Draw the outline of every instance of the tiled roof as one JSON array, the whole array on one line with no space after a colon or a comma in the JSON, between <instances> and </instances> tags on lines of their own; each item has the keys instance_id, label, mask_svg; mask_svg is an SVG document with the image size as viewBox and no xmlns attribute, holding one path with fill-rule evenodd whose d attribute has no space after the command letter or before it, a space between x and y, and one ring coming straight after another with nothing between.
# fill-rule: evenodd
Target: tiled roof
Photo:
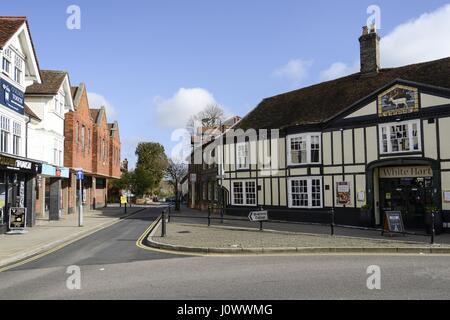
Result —
<instances>
[{"instance_id":1,"label":"tiled roof","mask_svg":"<svg viewBox=\"0 0 450 320\"><path fill-rule=\"evenodd\" d=\"M399 79L450 89L450 58L388 69L381 69L377 74L370 76L364 76L358 73L334 80L322 83L265 99L252 111L237 124L236 128L247 129L269 129L282 128L296 125L315 124L324 122L342 112L357 102L369 96L381 88Z\"/></svg>"},{"instance_id":2,"label":"tiled roof","mask_svg":"<svg viewBox=\"0 0 450 320\"><path fill-rule=\"evenodd\" d=\"M57 94L67 74L66 72L62 71L45 70L41 70L41 76L42 84L34 84L28 87L25 94L37 94L39 95L50 94L52 95Z\"/></svg>"},{"instance_id":3,"label":"tiled roof","mask_svg":"<svg viewBox=\"0 0 450 320\"><path fill-rule=\"evenodd\" d=\"M0 16L0 48L3 48L4 46L10 39L26 21L26 17L8 17Z\"/></svg>"}]
</instances>

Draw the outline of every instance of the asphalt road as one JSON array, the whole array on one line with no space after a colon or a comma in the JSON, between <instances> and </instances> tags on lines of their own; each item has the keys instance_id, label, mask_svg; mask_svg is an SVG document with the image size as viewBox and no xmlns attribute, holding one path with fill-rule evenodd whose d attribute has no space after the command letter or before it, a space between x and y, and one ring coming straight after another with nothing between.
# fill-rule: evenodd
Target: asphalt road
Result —
<instances>
[{"instance_id":1,"label":"asphalt road","mask_svg":"<svg viewBox=\"0 0 450 320\"><path fill-rule=\"evenodd\" d=\"M450 256L361 256L357 255L289 256L196 257L175 255L144 250L136 246L136 241L161 211L156 208L152 208L37 260L12 270L0 273L0 299L179 299L183 300L200 299L241 300L254 299L450 299ZM366 285L367 279L367 266L378 265L381 269L381 290L369 290ZM66 273L67 266L78 265L81 271L81 290L71 290L67 288L66 281L70 275Z\"/></svg>"}]
</instances>

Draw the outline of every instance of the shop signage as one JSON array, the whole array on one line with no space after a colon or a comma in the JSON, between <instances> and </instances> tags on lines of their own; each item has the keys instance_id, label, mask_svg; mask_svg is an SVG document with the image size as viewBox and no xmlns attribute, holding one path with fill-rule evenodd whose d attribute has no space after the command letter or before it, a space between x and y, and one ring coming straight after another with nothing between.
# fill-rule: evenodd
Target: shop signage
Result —
<instances>
[{"instance_id":1,"label":"shop signage","mask_svg":"<svg viewBox=\"0 0 450 320\"><path fill-rule=\"evenodd\" d=\"M24 230L26 227L26 217L27 209L25 208L10 208L9 213L9 229L12 230Z\"/></svg>"},{"instance_id":2,"label":"shop signage","mask_svg":"<svg viewBox=\"0 0 450 320\"><path fill-rule=\"evenodd\" d=\"M429 166L408 166L406 167L388 167L380 168L379 175L380 178L407 178L428 177L433 177L433 169Z\"/></svg>"},{"instance_id":3,"label":"shop signage","mask_svg":"<svg viewBox=\"0 0 450 320\"><path fill-rule=\"evenodd\" d=\"M336 186L337 194L337 200L338 204L340 204L345 205L350 203L351 202L350 183L348 182L337 182Z\"/></svg>"},{"instance_id":4,"label":"shop signage","mask_svg":"<svg viewBox=\"0 0 450 320\"><path fill-rule=\"evenodd\" d=\"M405 230L401 212L399 211L386 211L385 216L385 224L384 228L385 232L393 232L400 233L405 232Z\"/></svg>"},{"instance_id":5,"label":"shop signage","mask_svg":"<svg viewBox=\"0 0 450 320\"><path fill-rule=\"evenodd\" d=\"M378 100L379 110L379 116L391 116L415 112L419 111L418 96L418 89L411 87L398 85L386 91L380 95Z\"/></svg>"},{"instance_id":6,"label":"shop signage","mask_svg":"<svg viewBox=\"0 0 450 320\"><path fill-rule=\"evenodd\" d=\"M20 90L3 79L0 79L0 103L6 107L24 116L24 92Z\"/></svg>"},{"instance_id":7,"label":"shop signage","mask_svg":"<svg viewBox=\"0 0 450 320\"><path fill-rule=\"evenodd\" d=\"M9 169L14 170L21 171L19 170L28 171L34 173L40 173L40 165L37 164L29 161L16 159L1 155L0 156L0 165Z\"/></svg>"},{"instance_id":8,"label":"shop signage","mask_svg":"<svg viewBox=\"0 0 450 320\"><path fill-rule=\"evenodd\" d=\"M47 164L43 164L42 167L42 175L53 177L69 178L69 169L65 168L57 167Z\"/></svg>"}]
</instances>

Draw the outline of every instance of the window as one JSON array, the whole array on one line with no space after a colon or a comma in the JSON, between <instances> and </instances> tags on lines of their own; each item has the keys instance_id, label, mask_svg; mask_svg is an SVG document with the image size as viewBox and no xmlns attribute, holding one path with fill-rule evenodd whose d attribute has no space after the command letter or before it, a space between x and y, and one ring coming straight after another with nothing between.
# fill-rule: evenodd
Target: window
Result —
<instances>
[{"instance_id":1,"label":"window","mask_svg":"<svg viewBox=\"0 0 450 320\"><path fill-rule=\"evenodd\" d=\"M419 121L412 122L405 122L393 124L387 124L381 126L380 135L380 145L381 153L385 154L389 153L393 153L412 152L421 150L420 139L420 128Z\"/></svg>"},{"instance_id":2,"label":"window","mask_svg":"<svg viewBox=\"0 0 450 320\"><path fill-rule=\"evenodd\" d=\"M14 58L15 64L14 75L14 79L17 83L21 84L23 80L23 71L24 61L22 57L20 57L16 52L15 56L15 60Z\"/></svg>"},{"instance_id":3,"label":"window","mask_svg":"<svg viewBox=\"0 0 450 320\"><path fill-rule=\"evenodd\" d=\"M16 155L20 155L21 153L21 125L18 123L14 122L13 125L13 154Z\"/></svg>"},{"instance_id":4,"label":"window","mask_svg":"<svg viewBox=\"0 0 450 320\"><path fill-rule=\"evenodd\" d=\"M81 147L83 152L85 152L85 128L84 124L81 128Z\"/></svg>"},{"instance_id":5,"label":"window","mask_svg":"<svg viewBox=\"0 0 450 320\"><path fill-rule=\"evenodd\" d=\"M321 138L320 134L302 134L288 137L288 165L307 164L313 164L321 162Z\"/></svg>"},{"instance_id":6,"label":"window","mask_svg":"<svg viewBox=\"0 0 450 320\"><path fill-rule=\"evenodd\" d=\"M321 178L293 178L289 180L289 208L322 208L322 182Z\"/></svg>"},{"instance_id":7,"label":"window","mask_svg":"<svg viewBox=\"0 0 450 320\"><path fill-rule=\"evenodd\" d=\"M0 131L1 129L0 138L0 151L6 153L10 152L9 151L9 145L10 125L10 119L3 116L1 116L0 121Z\"/></svg>"},{"instance_id":8,"label":"window","mask_svg":"<svg viewBox=\"0 0 450 320\"><path fill-rule=\"evenodd\" d=\"M56 166L57 165L59 164L59 153L58 146L58 142L55 138L54 142L54 146L53 153L54 157L53 162Z\"/></svg>"},{"instance_id":9,"label":"window","mask_svg":"<svg viewBox=\"0 0 450 320\"><path fill-rule=\"evenodd\" d=\"M63 148L64 150L63 142L61 141L59 141L59 165L62 166L64 165Z\"/></svg>"},{"instance_id":10,"label":"window","mask_svg":"<svg viewBox=\"0 0 450 320\"><path fill-rule=\"evenodd\" d=\"M91 132L89 128L88 130L88 141L87 145L88 151L90 150L91 146Z\"/></svg>"},{"instance_id":11,"label":"window","mask_svg":"<svg viewBox=\"0 0 450 320\"><path fill-rule=\"evenodd\" d=\"M3 71L9 75L11 70L12 52L13 51L9 48L6 48L3 54L2 67Z\"/></svg>"},{"instance_id":12,"label":"window","mask_svg":"<svg viewBox=\"0 0 450 320\"><path fill-rule=\"evenodd\" d=\"M236 145L237 155L237 168L238 170L242 170L249 169L249 145L248 141L243 143L239 143Z\"/></svg>"},{"instance_id":13,"label":"window","mask_svg":"<svg viewBox=\"0 0 450 320\"><path fill-rule=\"evenodd\" d=\"M241 205L256 206L256 181L234 181L233 184L232 197L232 201L233 205Z\"/></svg>"}]
</instances>

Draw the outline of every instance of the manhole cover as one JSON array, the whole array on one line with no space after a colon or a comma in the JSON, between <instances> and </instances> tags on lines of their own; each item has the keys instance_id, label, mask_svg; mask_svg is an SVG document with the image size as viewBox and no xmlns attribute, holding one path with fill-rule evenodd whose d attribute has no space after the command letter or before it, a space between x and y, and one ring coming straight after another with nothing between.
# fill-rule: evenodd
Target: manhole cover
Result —
<instances>
[{"instance_id":1,"label":"manhole cover","mask_svg":"<svg viewBox=\"0 0 450 320\"><path fill-rule=\"evenodd\" d=\"M189 231L181 231L177 233L181 234L188 234L192 232Z\"/></svg>"}]
</instances>

